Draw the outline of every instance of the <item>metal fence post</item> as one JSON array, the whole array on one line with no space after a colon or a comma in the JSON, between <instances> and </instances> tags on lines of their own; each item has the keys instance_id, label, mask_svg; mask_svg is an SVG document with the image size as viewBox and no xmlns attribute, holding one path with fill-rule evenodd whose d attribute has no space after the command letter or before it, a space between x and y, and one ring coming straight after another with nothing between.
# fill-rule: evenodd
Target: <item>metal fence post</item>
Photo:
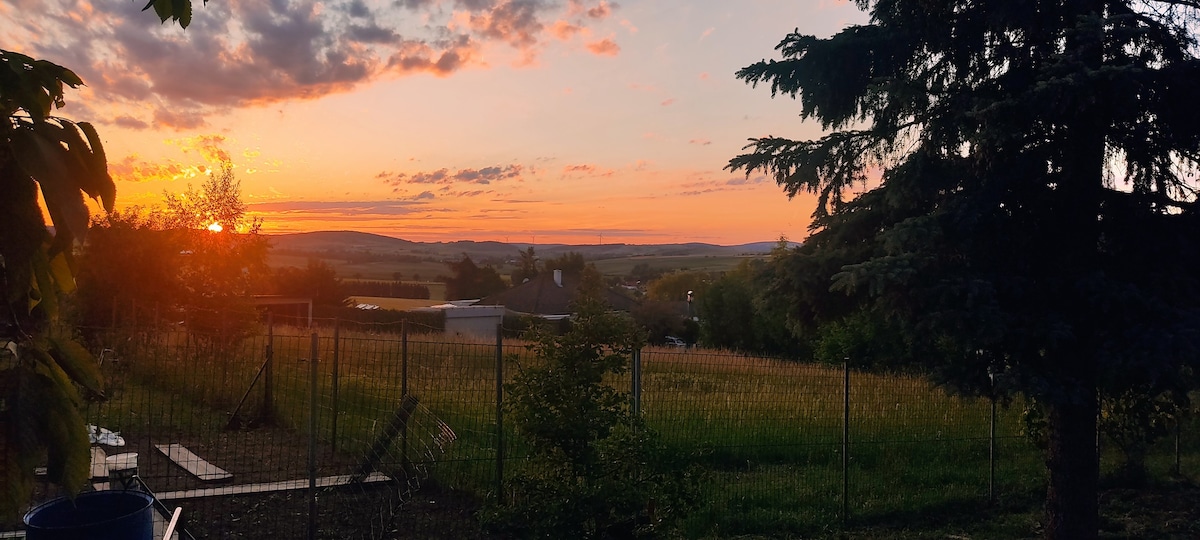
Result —
<instances>
[{"instance_id":1,"label":"metal fence post","mask_svg":"<svg viewBox=\"0 0 1200 540\"><path fill-rule=\"evenodd\" d=\"M408 319L402 319L401 324L401 392L402 398L408 398ZM409 467L408 452L408 443L407 422L402 426L401 439L401 457L402 465L407 473Z\"/></svg>"},{"instance_id":2,"label":"metal fence post","mask_svg":"<svg viewBox=\"0 0 1200 540\"><path fill-rule=\"evenodd\" d=\"M1174 448L1175 452L1174 473L1176 475L1181 475L1181 420L1181 418L1176 419Z\"/></svg>"},{"instance_id":3,"label":"metal fence post","mask_svg":"<svg viewBox=\"0 0 1200 540\"><path fill-rule=\"evenodd\" d=\"M641 390L641 357L642 351L640 348L633 351L632 356L632 368L631 366L632 379L631 384L632 412L635 417L640 416Z\"/></svg>"},{"instance_id":4,"label":"metal fence post","mask_svg":"<svg viewBox=\"0 0 1200 540\"><path fill-rule=\"evenodd\" d=\"M310 357L310 396L308 464L309 496L308 535L309 540L315 540L316 536L317 499L316 464L317 438L318 390L318 334L314 332L311 336Z\"/></svg>"},{"instance_id":5,"label":"metal fence post","mask_svg":"<svg viewBox=\"0 0 1200 540\"><path fill-rule=\"evenodd\" d=\"M842 449L842 474L843 478L841 507L842 505L841 518L843 529L848 521L849 457L850 405L850 375L849 360L847 356L844 360L843 395L844 399L843 416Z\"/></svg>"},{"instance_id":6,"label":"metal fence post","mask_svg":"<svg viewBox=\"0 0 1200 540\"><path fill-rule=\"evenodd\" d=\"M264 419L272 417L274 409L273 392L273 330L273 314L268 311L268 330L266 356L264 375L264 400L262 414Z\"/></svg>"},{"instance_id":7,"label":"metal fence post","mask_svg":"<svg viewBox=\"0 0 1200 540\"><path fill-rule=\"evenodd\" d=\"M407 319L403 319L401 323L401 386L402 396L408 395L408 341L409 327Z\"/></svg>"},{"instance_id":8,"label":"metal fence post","mask_svg":"<svg viewBox=\"0 0 1200 540\"><path fill-rule=\"evenodd\" d=\"M495 486L497 501L504 503L503 491L504 477L504 447L503 424L503 338L502 327L498 324L496 331L495 373L496 379L496 407L495 411L496 421L496 471Z\"/></svg>"},{"instance_id":9,"label":"metal fence post","mask_svg":"<svg viewBox=\"0 0 1200 540\"><path fill-rule=\"evenodd\" d=\"M996 431L997 409L996 399L994 395L990 399L990 414L989 437L989 479L988 500L989 504L994 504L995 500L995 483L996 461Z\"/></svg>"},{"instance_id":10,"label":"metal fence post","mask_svg":"<svg viewBox=\"0 0 1200 540\"><path fill-rule=\"evenodd\" d=\"M334 323L333 338L331 384L331 452L336 452L337 448L338 418L339 416L339 368L340 346L340 320L335 318Z\"/></svg>"}]
</instances>

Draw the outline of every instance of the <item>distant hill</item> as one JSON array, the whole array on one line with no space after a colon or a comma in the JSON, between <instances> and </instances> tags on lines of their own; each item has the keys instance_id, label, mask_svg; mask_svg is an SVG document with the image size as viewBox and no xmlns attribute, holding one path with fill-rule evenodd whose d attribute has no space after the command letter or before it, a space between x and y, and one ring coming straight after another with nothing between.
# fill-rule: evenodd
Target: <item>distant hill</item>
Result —
<instances>
[{"instance_id":1,"label":"distant hill","mask_svg":"<svg viewBox=\"0 0 1200 540\"><path fill-rule=\"evenodd\" d=\"M461 241L447 242L417 242L369 233L350 231L321 231L268 236L273 251L278 253L324 255L331 256L352 254L384 256L405 256L430 260L456 260L465 253L477 261L512 259L531 244L517 243ZM600 245L538 244L534 246L538 255L544 258L554 257L567 252L579 252L588 260L651 256L720 256L759 255L769 253L778 242L757 242L732 246L722 246L704 243L638 245L617 243Z\"/></svg>"},{"instance_id":2,"label":"distant hill","mask_svg":"<svg viewBox=\"0 0 1200 540\"><path fill-rule=\"evenodd\" d=\"M309 259L320 259L332 265L339 276L346 279L404 279L428 283L432 290L438 280L449 271L445 262L460 260L463 254L469 255L477 264L491 266L507 277L515 267L520 251L530 246L526 243L457 241L451 242L416 242L375 234L350 231L322 231L267 236L272 246L267 263L274 267L303 267ZM758 242L733 246L724 246L702 243L643 245L617 244L590 245L538 244L533 247L541 259L553 258L568 252L580 252L587 261L595 263L604 275L628 276L636 266L644 266L664 272L686 269L695 271L720 272L734 269L743 259L760 257L770 252L777 242ZM440 290L434 293L440 299Z\"/></svg>"}]
</instances>

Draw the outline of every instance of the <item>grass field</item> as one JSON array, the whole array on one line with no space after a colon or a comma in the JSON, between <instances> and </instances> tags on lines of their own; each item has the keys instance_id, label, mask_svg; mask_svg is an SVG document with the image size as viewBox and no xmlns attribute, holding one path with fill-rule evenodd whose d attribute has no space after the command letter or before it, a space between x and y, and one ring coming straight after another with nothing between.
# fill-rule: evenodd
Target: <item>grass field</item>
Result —
<instances>
[{"instance_id":1,"label":"grass field","mask_svg":"<svg viewBox=\"0 0 1200 540\"><path fill-rule=\"evenodd\" d=\"M990 402L950 396L920 379L852 372L850 382L850 447L848 477L842 478L843 372L840 368L704 351L650 348L644 351L641 408L645 417L681 459L704 471L704 501L683 527L689 537L771 534L810 535L840 524L843 481L849 484L846 501L852 522L870 522L984 503L988 500ZM495 396L496 351L494 343L451 339L438 335L410 335L406 355L398 337L343 332L338 339L338 402L333 403L333 338L325 331L319 339L319 439L349 455L360 455L375 440L405 391L418 397L426 412L424 431L441 419L454 430L458 439L430 465L441 484L489 497L495 494L497 442ZM108 405L94 412L105 425L136 432L149 428L213 438L240 400L260 403L262 380L253 392L248 391L263 363L266 337L260 334L238 344L193 339L180 333L144 336L137 349L122 351L122 374L112 378L122 386ZM306 432L309 378L309 335L303 330L275 328L272 343L274 354L271 382L279 422L302 434ZM996 493L999 500L1026 500L1044 484L1038 453L1021 435L1018 411L1001 408L998 414ZM520 343L506 343L503 358L505 379L536 361ZM522 465L523 446L507 424L504 431L505 470L510 474ZM283 476L303 477L302 463L297 465ZM631 382L623 377L611 383L626 390ZM293 444L305 444L299 435Z\"/></svg>"},{"instance_id":2,"label":"grass field","mask_svg":"<svg viewBox=\"0 0 1200 540\"><path fill-rule=\"evenodd\" d=\"M422 282L429 281L441 275L450 273L445 263L433 261L408 262L394 261L350 262L343 259L316 257L332 266L338 277L343 279L392 280L398 272L403 281L415 281L414 276L419 276ZM309 257L305 256L270 253L267 258L267 264L273 268L292 266L302 268L306 266ZM506 274L511 271L511 267Z\"/></svg>"},{"instance_id":3,"label":"grass field","mask_svg":"<svg viewBox=\"0 0 1200 540\"><path fill-rule=\"evenodd\" d=\"M678 270L685 270L705 272L722 272L735 269L742 261L756 257L744 256L644 256L596 260L592 261L603 276L626 276L630 275L634 267L640 264L646 264L652 269L661 271L665 273Z\"/></svg>"}]
</instances>

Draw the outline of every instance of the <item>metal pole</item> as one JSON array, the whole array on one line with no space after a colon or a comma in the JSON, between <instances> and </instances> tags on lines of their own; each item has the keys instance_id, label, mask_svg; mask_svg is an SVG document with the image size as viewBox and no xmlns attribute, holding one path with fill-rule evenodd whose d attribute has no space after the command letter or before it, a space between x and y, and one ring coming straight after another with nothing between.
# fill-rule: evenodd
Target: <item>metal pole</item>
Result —
<instances>
[{"instance_id":1,"label":"metal pole","mask_svg":"<svg viewBox=\"0 0 1200 540\"><path fill-rule=\"evenodd\" d=\"M401 385L402 395L408 395L408 320L403 318L401 326L402 331L401 354Z\"/></svg>"},{"instance_id":2,"label":"metal pole","mask_svg":"<svg viewBox=\"0 0 1200 540\"><path fill-rule=\"evenodd\" d=\"M991 411L989 433L989 491L988 498L989 504L994 504L995 500L995 482L996 460L996 430L997 408L995 396L991 396Z\"/></svg>"},{"instance_id":3,"label":"metal pole","mask_svg":"<svg viewBox=\"0 0 1200 540\"><path fill-rule=\"evenodd\" d=\"M842 444L842 472L843 480L841 505L842 505L841 518L843 529L846 525L848 520L848 501L849 479L848 473L849 465L849 438L850 406L850 376L849 359L848 357L844 359L843 394L844 398Z\"/></svg>"},{"instance_id":4,"label":"metal pole","mask_svg":"<svg viewBox=\"0 0 1200 540\"><path fill-rule=\"evenodd\" d=\"M497 500L503 504L504 464L503 410L503 335L499 324L496 329L496 362L495 366L496 384L496 443L497 447L496 456L496 483L495 487Z\"/></svg>"},{"instance_id":5,"label":"metal pole","mask_svg":"<svg viewBox=\"0 0 1200 540\"><path fill-rule=\"evenodd\" d=\"M315 540L317 526L316 522L317 504L316 469L318 396L318 335L314 331L311 335L310 358L310 395L308 463L309 493L308 540Z\"/></svg>"},{"instance_id":6,"label":"metal pole","mask_svg":"<svg viewBox=\"0 0 1200 540\"><path fill-rule=\"evenodd\" d=\"M340 320L335 318L334 323L333 340L331 384L331 452L336 452L337 446L338 420L339 414L339 370L340 348Z\"/></svg>"},{"instance_id":7,"label":"metal pole","mask_svg":"<svg viewBox=\"0 0 1200 540\"><path fill-rule=\"evenodd\" d=\"M401 346L401 384L402 398L408 397L408 319L402 319L401 324L402 335ZM409 464L408 451L407 422L402 426L401 439L401 449L402 465L407 473Z\"/></svg>"},{"instance_id":8,"label":"metal pole","mask_svg":"<svg viewBox=\"0 0 1200 540\"><path fill-rule=\"evenodd\" d=\"M268 312L268 330L265 368L264 373L264 400L262 414L263 419L267 419L273 417L273 313Z\"/></svg>"},{"instance_id":9,"label":"metal pole","mask_svg":"<svg viewBox=\"0 0 1200 540\"><path fill-rule=\"evenodd\" d=\"M632 381L631 386L632 408L632 412L635 417L640 416L641 386L641 348L632 352Z\"/></svg>"},{"instance_id":10,"label":"metal pole","mask_svg":"<svg viewBox=\"0 0 1200 540\"><path fill-rule=\"evenodd\" d=\"M1181 422L1182 418L1177 417L1176 419L1174 449L1175 451L1174 474L1177 475L1181 475Z\"/></svg>"}]
</instances>

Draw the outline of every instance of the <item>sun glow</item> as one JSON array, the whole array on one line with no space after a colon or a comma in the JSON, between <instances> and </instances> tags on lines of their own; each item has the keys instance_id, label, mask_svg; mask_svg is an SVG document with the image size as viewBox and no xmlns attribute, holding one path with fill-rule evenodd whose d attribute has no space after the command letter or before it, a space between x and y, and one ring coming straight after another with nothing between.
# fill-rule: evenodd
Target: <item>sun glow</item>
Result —
<instances>
[{"instance_id":1,"label":"sun glow","mask_svg":"<svg viewBox=\"0 0 1200 540\"><path fill-rule=\"evenodd\" d=\"M223 228L221 224L217 222L213 222L213 223L207 226L207 228L210 232L219 233L223 231Z\"/></svg>"}]
</instances>

